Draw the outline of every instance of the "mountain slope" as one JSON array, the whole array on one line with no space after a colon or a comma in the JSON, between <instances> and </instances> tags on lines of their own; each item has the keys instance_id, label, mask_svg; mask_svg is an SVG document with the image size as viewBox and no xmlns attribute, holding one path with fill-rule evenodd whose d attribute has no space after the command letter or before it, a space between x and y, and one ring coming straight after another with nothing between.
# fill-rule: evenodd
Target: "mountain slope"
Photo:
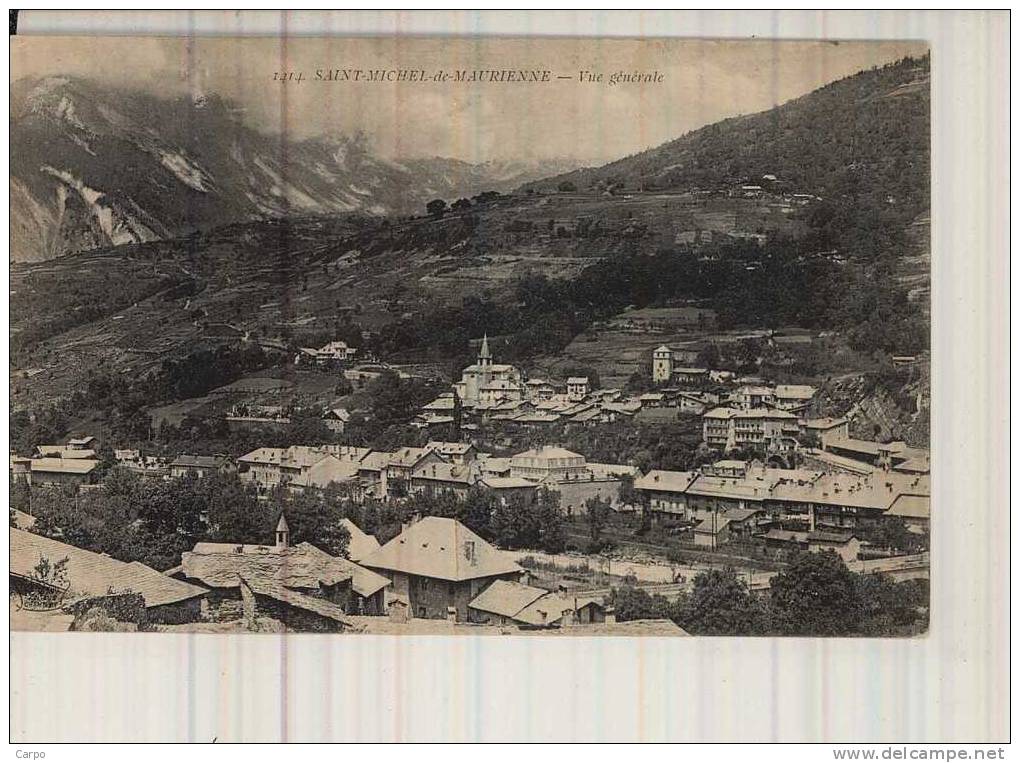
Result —
<instances>
[{"instance_id":1,"label":"mountain slope","mask_svg":"<svg viewBox=\"0 0 1020 763\"><path fill-rule=\"evenodd\" d=\"M580 169L528 184L523 188L550 191L567 182L582 190L618 186L626 189L667 190L721 189L741 183L760 183L764 176L774 175L783 189L826 197L878 194L892 198L908 222L929 207L930 58L909 59L847 77L766 112L733 118L701 128L660 146L600 167Z\"/></svg>"},{"instance_id":2,"label":"mountain slope","mask_svg":"<svg viewBox=\"0 0 1020 763\"><path fill-rule=\"evenodd\" d=\"M358 211L377 215L419 212L432 197L471 196L485 190L506 190L548 171L548 166L472 164L449 159L420 159L399 164L373 155L365 136L290 141L247 128L241 112L218 96L162 98L104 87L79 79L55 77L15 83L12 89L11 133L12 221L11 260L41 260L103 246L155 240L240 221L297 214L333 215Z\"/></svg>"}]
</instances>

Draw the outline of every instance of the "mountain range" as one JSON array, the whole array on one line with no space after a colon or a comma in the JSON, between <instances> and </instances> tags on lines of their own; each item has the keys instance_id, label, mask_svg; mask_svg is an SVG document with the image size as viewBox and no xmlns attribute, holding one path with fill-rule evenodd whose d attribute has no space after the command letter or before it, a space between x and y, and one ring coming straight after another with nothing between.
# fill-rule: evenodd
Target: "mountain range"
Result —
<instances>
[{"instance_id":1,"label":"mountain range","mask_svg":"<svg viewBox=\"0 0 1020 763\"><path fill-rule=\"evenodd\" d=\"M232 223L297 214L322 215L361 213L376 215L421 213L430 199L468 197L489 190L505 192L525 182L568 167L566 163L491 162L475 164L447 158L423 158L397 162L375 155L365 134L297 140L262 133L246 125L242 110L217 95L163 97L116 88L77 78L53 77L19 81L11 87L11 261L37 261L100 247L157 240Z\"/></svg>"}]
</instances>

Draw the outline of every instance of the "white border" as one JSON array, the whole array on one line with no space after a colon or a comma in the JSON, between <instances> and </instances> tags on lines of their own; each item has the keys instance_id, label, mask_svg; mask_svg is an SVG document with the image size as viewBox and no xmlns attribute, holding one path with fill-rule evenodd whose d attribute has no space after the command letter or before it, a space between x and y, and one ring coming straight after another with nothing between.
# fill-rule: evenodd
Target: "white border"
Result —
<instances>
[{"instance_id":1,"label":"white border","mask_svg":"<svg viewBox=\"0 0 1020 763\"><path fill-rule=\"evenodd\" d=\"M519 34L926 39L932 43L934 132L933 195L933 451L934 495L932 631L927 638L907 641L852 640L602 639L573 640L301 637L284 650L278 637L217 637L149 635L12 635L11 738L37 741L142 740L546 741L684 741L973 742L1003 740L1009 733L1009 688L1007 426L1008 193L1008 16L978 12L597 12L356 12L323 16L301 13L287 17L290 34ZM156 12L137 15L22 12L20 34L43 28L58 32L170 33L277 34L281 16Z\"/></svg>"}]
</instances>

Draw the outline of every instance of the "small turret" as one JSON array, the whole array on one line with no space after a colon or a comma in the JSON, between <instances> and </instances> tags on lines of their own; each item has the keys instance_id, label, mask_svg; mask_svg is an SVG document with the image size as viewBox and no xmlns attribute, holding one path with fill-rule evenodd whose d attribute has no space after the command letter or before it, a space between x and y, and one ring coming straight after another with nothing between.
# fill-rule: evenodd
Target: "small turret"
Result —
<instances>
[{"instance_id":1,"label":"small turret","mask_svg":"<svg viewBox=\"0 0 1020 763\"><path fill-rule=\"evenodd\" d=\"M277 549L285 549L289 547L289 527L285 517L282 513L275 531L275 545Z\"/></svg>"}]
</instances>

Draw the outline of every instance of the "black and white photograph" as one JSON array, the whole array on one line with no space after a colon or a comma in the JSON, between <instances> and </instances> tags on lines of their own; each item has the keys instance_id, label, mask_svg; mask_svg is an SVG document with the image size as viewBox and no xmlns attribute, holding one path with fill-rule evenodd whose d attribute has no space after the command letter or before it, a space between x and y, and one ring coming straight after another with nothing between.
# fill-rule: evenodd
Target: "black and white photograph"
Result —
<instances>
[{"instance_id":1,"label":"black and white photograph","mask_svg":"<svg viewBox=\"0 0 1020 763\"><path fill-rule=\"evenodd\" d=\"M316 39L13 37L11 41L10 190L10 621L12 630L165 633L333 633L341 635L925 637L930 604L931 55L923 41Z\"/></svg>"}]
</instances>

